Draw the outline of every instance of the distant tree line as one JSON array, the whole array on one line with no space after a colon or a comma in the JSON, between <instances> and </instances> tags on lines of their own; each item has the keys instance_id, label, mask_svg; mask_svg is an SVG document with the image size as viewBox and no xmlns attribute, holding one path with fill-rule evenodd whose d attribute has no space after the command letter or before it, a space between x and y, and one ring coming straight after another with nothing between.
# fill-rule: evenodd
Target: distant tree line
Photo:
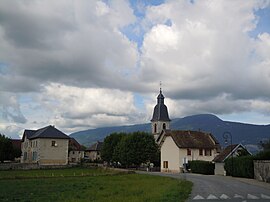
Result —
<instances>
[{"instance_id":1,"label":"distant tree line","mask_svg":"<svg viewBox=\"0 0 270 202\"><path fill-rule=\"evenodd\" d=\"M138 167L142 164L147 164L152 163L156 166L159 166L160 156L159 149L155 141L153 136L147 133L143 132L135 132L130 134L124 133L114 133L106 137L104 141L101 153L101 158L109 164L120 165L124 167Z\"/></svg>"},{"instance_id":2,"label":"distant tree line","mask_svg":"<svg viewBox=\"0 0 270 202\"><path fill-rule=\"evenodd\" d=\"M2 162L6 160L11 160L11 161L15 159L16 157L20 157L21 155L21 150L13 147L11 139L0 133L0 162Z\"/></svg>"}]
</instances>

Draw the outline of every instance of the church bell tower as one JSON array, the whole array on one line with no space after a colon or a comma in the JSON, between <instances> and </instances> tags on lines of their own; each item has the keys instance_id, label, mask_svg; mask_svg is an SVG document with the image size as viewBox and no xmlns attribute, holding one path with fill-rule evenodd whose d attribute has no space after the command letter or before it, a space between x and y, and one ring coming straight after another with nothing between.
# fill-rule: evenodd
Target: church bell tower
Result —
<instances>
[{"instance_id":1,"label":"church bell tower","mask_svg":"<svg viewBox=\"0 0 270 202\"><path fill-rule=\"evenodd\" d=\"M165 98L162 93L162 89L160 87L160 92L157 98L157 103L155 107L154 108L153 116L151 120L152 126L152 133L154 136L155 140L157 139L162 130L165 130L170 128L170 122L171 120L169 118L167 107L164 103L164 100Z\"/></svg>"}]
</instances>

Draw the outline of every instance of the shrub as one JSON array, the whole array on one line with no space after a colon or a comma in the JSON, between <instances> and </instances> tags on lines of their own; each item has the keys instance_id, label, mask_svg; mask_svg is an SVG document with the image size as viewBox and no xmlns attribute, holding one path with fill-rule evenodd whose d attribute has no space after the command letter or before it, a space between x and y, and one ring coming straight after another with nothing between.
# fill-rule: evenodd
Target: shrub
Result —
<instances>
[{"instance_id":1,"label":"shrub","mask_svg":"<svg viewBox=\"0 0 270 202\"><path fill-rule=\"evenodd\" d=\"M270 150L265 150L267 151L262 151L257 154L254 158L254 160L270 160Z\"/></svg>"},{"instance_id":2,"label":"shrub","mask_svg":"<svg viewBox=\"0 0 270 202\"><path fill-rule=\"evenodd\" d=\"M253 161L254 157L252 156L243 156L241 157L230 158L225 161L224 169L225 168L227 175L229 175L237 177L254 178L254 166Z\"/></svg>"},{"instance_id":3,"label":"shrub","mask_svg":"<svg viewBox=\"0 0 270 202\"><path fill-rule=\"evenodd\" d=\"M194 161L189 161L189 167L193 173L197 173L201 174L212 175L214 174L215 165L211 162L207 161L201 161L198 160Z\"/></svg>"}]
</instances>

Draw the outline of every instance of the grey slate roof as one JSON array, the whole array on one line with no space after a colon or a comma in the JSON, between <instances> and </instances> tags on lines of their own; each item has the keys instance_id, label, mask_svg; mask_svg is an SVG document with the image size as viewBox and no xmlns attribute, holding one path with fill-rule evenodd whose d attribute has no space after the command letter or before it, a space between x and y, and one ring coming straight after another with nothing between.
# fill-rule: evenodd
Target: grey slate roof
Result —
<instances>
[{"instance_id":1,"label":"grey slate roof","mask_svg":"<svg viewBox=\"0 0 270 202\"><path fill-rule=\"evenodd\" d=\"M154 109L153 116L151 120L152 121L172 121L169 118L167 107L164 103L164 100L165 98L162 93L161 89L160 88L160 93L157 98L157 103Z\"/></svg>"},{"instance_id":2,"label":"grey slate roof","mask_svg":"<svg viewBox=\"0 0 270 202\"><path fill-rule=\"evenodd\" d=\"M103 142L96 141L98 142L92 145L88 148L87 147L86 151L101 151L103 144Z\"/></svg>"},{"instance_id":3,"label":"grey slate roof","mask_svg":"<svg viewBox=\"0 0 270 202\"><path fill-rule=\"evenodd\" d=\"M24 133L24 137L25 135L28 139L45 138L64 139L69 139L71 138L59 130L57 129L53 126L49 125L49 126L36 130L25 130Z\"/></svg>"},{"instance_id":4,"label":"grey slate roof","mask_svg":"<svg viewBox=\"0 0 270 202\"><path fill-rule=\"evenodd\" d=\"M28 139L34 135L36 131L37 130L25 130L23 136L23 140L26 135L26 139L27 137Z\"/></svg>"}]
</instances>

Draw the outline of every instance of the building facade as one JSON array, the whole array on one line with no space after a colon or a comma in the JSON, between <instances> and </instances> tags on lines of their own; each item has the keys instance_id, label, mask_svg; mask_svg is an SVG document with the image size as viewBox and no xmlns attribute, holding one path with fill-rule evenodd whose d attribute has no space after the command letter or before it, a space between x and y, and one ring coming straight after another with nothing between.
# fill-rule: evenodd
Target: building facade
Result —
<instances>
[{"instance_id":1,"label":"building facade","mask_svg":"<svg viewBox=\"0 0 270 202\"><path fill-rule=\"evenodd\" d=\"M68 164L68 152L69 136L60 131L53 126L49 126L36 130L25 130L23 135L21 147L22 152L21 163L36 163L40 165L64 165Z\"/></svg>"},{"instance_id":2,"label":"building facade","mask_svg":"<svg viewBox=\"0 0 270 202\"><path fill-rule=\"evenodd\" d=\"M103 144L103 142L101 142L97 141L96 143L92 145L88 148L85 151L85 158L86 160L95 161L100 161L101 159L101 152Z\"/></svg>"},{"instance_id":3,"label":"building facade","mask_svg":"<svg viewBox=\"0 0 270 202\"><path fill-rule=\"evenodd\" d=\"M68 149L69 153L68 157L70 165L71 164L76 164L81 163L84 158L84 156L85 152L83 146L78 143L74 138L71 138L69 141L69 147Z\"/></svg>"},{"instance_id":4,"label":"building facade","mask_svg":"<svg viewBox=\"0 0 270 202\"><path fill-rule=\"evenodd\" d=\"M164 130L158 139L159 144L161 151L161 172L182 172L185 168L186 164L190 161L198 160L207 161L212 161L218 154L220 148L219 144L215 138L210 133L206 133L197 131L180 131Z\"/></svg>"}]
</instances>

